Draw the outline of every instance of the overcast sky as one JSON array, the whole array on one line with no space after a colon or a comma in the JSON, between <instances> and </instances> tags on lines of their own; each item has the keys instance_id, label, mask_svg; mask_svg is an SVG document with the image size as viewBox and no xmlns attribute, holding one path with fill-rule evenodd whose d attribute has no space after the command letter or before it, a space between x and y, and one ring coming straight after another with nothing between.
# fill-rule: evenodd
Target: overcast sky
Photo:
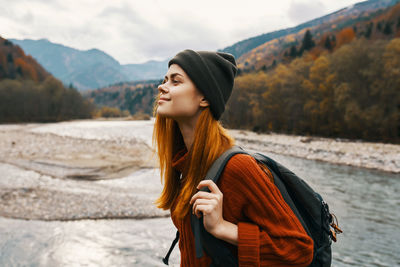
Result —
<instances>
[{"instance_id":1,"label":"overcast sky","mask_svg":"<svg viewBox=\"0 0 400 267\"><path fill-rule=\"evenodd\" d=\"M187 48L198 50L215 50L224 48L244 39L273 31L295 26L301 23L322 16L363 0L204 0L200 1L180 0L55 0L0 0L0 34L3 38L34 39L46 38L53 42L84 50L95 48L102 50L114 57L122 64L133 63L141 63L151 59L163 60L171 57L181 50Z\"/></svg>"}]
</instances>

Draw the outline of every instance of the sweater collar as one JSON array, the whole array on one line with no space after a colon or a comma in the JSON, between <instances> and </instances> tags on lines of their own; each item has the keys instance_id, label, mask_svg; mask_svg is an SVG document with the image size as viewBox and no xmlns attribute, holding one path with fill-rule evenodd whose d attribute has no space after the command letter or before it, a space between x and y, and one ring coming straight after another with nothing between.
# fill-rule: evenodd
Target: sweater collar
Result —
<instances>
[{"instance_id":1,"label":"sweater collar","mask_svg":"<svg viewBox=\"0 0 400 267\"><path fill-rule=\"evenodd\" d=\"M180 150L173 158L172 163L172 167L178 171L182 173L184 169L188 156L188 152L185 147L184 149Z\"/></svg>"}]
</instances>

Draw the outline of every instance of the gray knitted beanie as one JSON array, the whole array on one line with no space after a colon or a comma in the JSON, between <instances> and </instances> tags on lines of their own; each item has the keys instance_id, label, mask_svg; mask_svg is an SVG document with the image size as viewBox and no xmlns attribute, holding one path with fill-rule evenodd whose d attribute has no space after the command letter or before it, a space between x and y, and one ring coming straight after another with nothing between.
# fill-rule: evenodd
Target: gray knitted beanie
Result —
<instances>
[{"instance_id":1,"label":"gray knitted beanie","mask_svg":"<svg viewBox=\"0 0 400 267\"><path fill-rule=\"evenodd\" d=\"M173 64L178 64L187 74L204 96L209 103L212 114L215 119L218 120L224 111L226 102L227 102L231 94L237 69L235 59L231 54L221 52L201 51L195 51L187 49L179 53L168 62L168 67Z\"/></svg>"}]
</instances>

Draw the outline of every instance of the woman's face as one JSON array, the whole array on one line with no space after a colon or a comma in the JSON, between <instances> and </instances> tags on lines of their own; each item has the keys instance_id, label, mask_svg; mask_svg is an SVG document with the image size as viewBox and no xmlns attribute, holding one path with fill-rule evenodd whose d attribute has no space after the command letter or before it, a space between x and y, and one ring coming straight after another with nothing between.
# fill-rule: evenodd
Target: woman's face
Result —
<instances>
[{"instance_id":1,"label":"woman's face","mask_svg":"<svg viewBox=\"0 0 400 267\"><path fill-rule=\"evenodd\" d=\"M158 86L159 94L159 98L157 110L157 114L174 119L179 122L183 120L187 121L196 118L201 113L201 107L206 107L208 104L204 97L196 87L189 77L180 66L176 64L172 64L169 68L164 80L162 84Z\"/></svg>"}]
</instances>

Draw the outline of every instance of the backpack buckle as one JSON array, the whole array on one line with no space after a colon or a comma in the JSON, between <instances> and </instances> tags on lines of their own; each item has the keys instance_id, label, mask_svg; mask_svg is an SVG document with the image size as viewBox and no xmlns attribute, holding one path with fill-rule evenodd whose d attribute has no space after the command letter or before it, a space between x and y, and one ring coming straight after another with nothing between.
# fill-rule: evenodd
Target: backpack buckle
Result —
<instances>
[{"instance_id":1,"label":"backpack buckle","mask_svg":"<svg viewBox=\"0 0 400 267\"><path fill-rule=\"evenodd\" d=\"M330 235L333 241L336 242L337 240L337 234L343 233L343 232L339 227L337 217L332 213L330 213L332 219L332 223L331 221L330 226L334 229L330 229Z\"/></svg>"}]
</instances>

